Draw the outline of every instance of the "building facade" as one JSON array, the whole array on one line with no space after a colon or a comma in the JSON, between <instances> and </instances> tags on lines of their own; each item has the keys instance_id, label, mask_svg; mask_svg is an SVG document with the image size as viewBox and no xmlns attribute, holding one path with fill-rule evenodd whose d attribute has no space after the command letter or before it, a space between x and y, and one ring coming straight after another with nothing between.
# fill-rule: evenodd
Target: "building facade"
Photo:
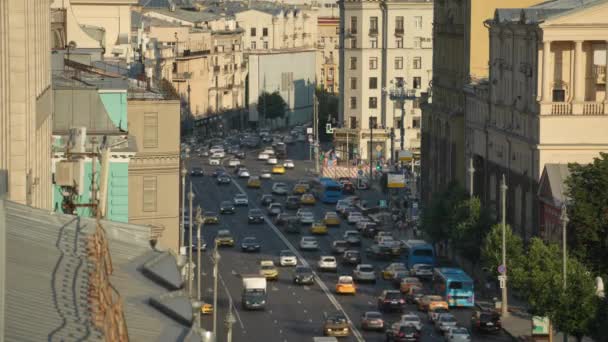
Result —
<instances>
[{"instance_id":1,"label":"building facade","mask_svg":"<svg viewBox=\"0 0 608 342\"><path fill-rule=\"evenodd\" d=\"M52 196L51 157L52 113L53 106L51 80L51 13L49 3L44 1L30 0L0 2L0 78L0 142L0 170L6 170L8 175L8 200L39 208L50 209Z\"/></svg>"},{"instance_id":2,"label":"building facade","mask_svg":"<svg viewBox=\"0 0 608 342\"><path fill-rule=\"evenodd\" d=\"M604 14L608 11L608 1L591 1L583 4L565 0L554 0L524 9L497 9L493 18L487 21L490 33L490 64L489 79L467 86L466 111L466 156L475 162L474 191L493 209L500 207L500 179L504 173L509 189L507 195L507 216L510 223L525 238L539 234L539 211L537 197L541 177L546 164L588 163L608 149L608 88L606 80L608 19Z\"/></svg>"},{"instance_id":3,"label":"building facade","mask_svg":"<svg viewBox=\"0 0 608 342\"><path fill-rule=\"evenodd\" d=\"M318 20L316 49L317 47L316 71L317 86L330 93L337 93L339 89L339 56L340 22L338 16L334 17L319 17Z\"/></svg>"},{"instance_id":4,"label":"building facade","mask_svg":"<svg viewBox=\"0 0 608 342\"><path fill-rule=\"evenodd\" d=\"M407 89L413 89L418 96L428 88L432 75L432 56L433 2L424 0L390 0L388 1L340 1L341 36L340 59L340 113L339 117L342 127L334 131L335 142L338 148L352 156L358 156L363 159L370 159L370 151L374 160L382 159L392 159L399 148L412 150L419 149L421 116L419 101L406 101L404 112L390 100L389 90L402 81Z\"/></svg>"},{"instance_id":5,"label":"building facade","mask_svg":"<svg viewBox=\"0 0 608 342\"><path fill-rule=\"evenodd\" d=\"M432 82L432 96L430 102L423 105L421 157L421 170L422 200L428 203L432 194L441 191L453 180L465 185L465 173L468 166L465 162L464 147L464 122L465 100L463 88L471 79L483 78L488 76L489 47L487 30L484 26L485 20L492 17L497 7L505 8L524 7L540 2L539 0L486 0L482 1L470 0L446 0L436 2L433 12L434 23L433 38L433 69L435 73Z\"/></svg>"}]
</instances>

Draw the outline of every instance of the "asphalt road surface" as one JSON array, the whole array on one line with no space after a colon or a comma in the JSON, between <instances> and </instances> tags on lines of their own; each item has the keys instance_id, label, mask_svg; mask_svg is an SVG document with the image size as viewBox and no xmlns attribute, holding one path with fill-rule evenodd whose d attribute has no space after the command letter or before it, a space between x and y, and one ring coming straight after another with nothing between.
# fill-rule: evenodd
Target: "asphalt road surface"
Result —
<instances>
[{"instance_id":1,"label":"asphalt road surface","mask_svg":"<svg viewBox=\"0 0 608 342\"><path fill-rule=\"evenodd\" d=\"M260 260L271 259L278 265L278 255L281 250L293 248L302 259L298 263L308 263L314 270L320 255L331 255L330 248L332 240L341 238L345 230L354 229L343 221L339 227L329 228L329 235L319 236L320 250L315 252L303 252L299 250L298 243L301 236L309 235L306 228L302 228L302 234L286 234L269 219L263 224L247 224L247 209L257 207L266 213L259 200L262 194L270 194L272 183L278 181L287 183L290 189L299 179L307 178L307 170L314 169L314 163L309 160L309 148L307 144L299 142L288 146L288 159L293 159L297 168L287 171L285 175L273 175L273 180L262 180L262 189L250 189L246 187L246 179L237 179L231 168L224 166L233 178L232 185L217 185L211 174L217 166L209 166L207 158L194 158L189 161L190 167L203 166L205 176L188 178L192 183L195 195L194 202L205 210L219 212L220 201L231 200L237 193L246 193L249 198L249 207L238 207L235 214L222 215L218 225L204 225L202 234L209 246L219 229L229 229L235 238L235 248L220 248L217 324L219 340L224 340L226 335L225 319L231 301L236 322L233 326L233 341L303 341L312 341L313 336L322 336L323 312L343 311L352 322L353 334L341 341L385 341L385 335L381 332L365 332L360 329L360 317L366 311L377 311L377 297L383 289L393 289L390 282L379 279L376 284L358 284L356 296L340 296L333 292L339 275L352 275L352 268L339 265L337 273L317 273L318 280L313 286L297 286L292 283L292 267L279 267L279 280L268 282L268 295L266 311L246 311L241 308L242 274L258 273ZM202 294L205 302L213 303L213 274L212 251L209 247L202 259ZM425 324L422 331L422 341L444 341L443 336L429 322L425 313L417 312L415 305L408 305L405 311L416 312ZM246 236L256 236L262 243L261 253L248 254L241 252L239 243ZM261 170L271 168L262 161L256 161L257 151L247 151L247 158L243 161L252 175L259 175ZM471 309L452 309L461 326L470 327ZM473 341L510 341L509 337L502 333L498 335L473 335ZM335 210L335 206L318 203L312 208L316 218L322 219L325 212ZM372 203L386 196L372 190L365 190L357 194ZM362 253L364 263L372 264L378 272L389 263L404 260L382 261L370 260ZM387 325L399 320L400 314L383 314ZM212 315L204 315L203 328L212 329ZM362 251L371 244L371 239L363 239ZM285 197L274 195L282 203Z\"/></svg>"}]
</instances>

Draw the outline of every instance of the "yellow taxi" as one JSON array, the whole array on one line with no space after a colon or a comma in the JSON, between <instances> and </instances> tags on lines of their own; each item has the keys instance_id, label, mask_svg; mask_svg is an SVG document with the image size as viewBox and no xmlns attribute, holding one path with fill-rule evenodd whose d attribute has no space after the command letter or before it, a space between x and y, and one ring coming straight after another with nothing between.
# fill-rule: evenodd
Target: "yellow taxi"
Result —
<instances>
[{"instance_id":1,"label":"yellow taxi","mask_svg":"<svg viewBox=\"0 0 608 342\"><path fill-rule=\"evenodd\" d=\"M432 302L444 302L444 300L442 296L436 295L426 295L419 299L417 306L418 310L423 311L428 311L430 306Z\"/></svg>"},{"instance_id":2,"label":"yellow taxi","mask_svg":"<svg viewBox=\"0 0 608 342\"><path fill-rule=\"evenodd\" d=\"M303 194L307 192L308 190L308 185L304 183L297 183L293 188L292 192L295 194Z\"/></svg>"},{"instance_id":3,"label":"yellow taxi","mask_svg":"<svg viewBox=\"0 0 608 342\"><path fill-rule=\"evenodd\" d=\"M213 306L212 304L204 303L203 304L201 307L201 313L204 315L209 315L213 313Z\"/></svg>"},{"instance_id":4,"label":"yellow taxi","mask_svg":"<svg viewBox=\"0 0 608 342\"><path fill-rule=\"evenodd\" d=\"M285 167L282 165L275 165L274 167L273 165L272 172L274 174L285 174Z\"/></svg>"},{"instance_id":5,"label":"yellow taxi","mask_svg":"<svg viewBox=\"0 0 608 342\"><path fill-rule=\"evenodd\" d=\"M337 213L335 212L326 212L323 220L326 226L339 226L340 224L340 219Z\"/></svg>"},{"instance_id":6,"label":"yellow taxi","mask_svg":"<svg viewBox=\"0 0 608 342\"><path fill-rule=\"evenodd\" d=\"M219 216L217 213L213 212L205 212L202 217L204 225L205 224L218 224L219 222Z\"/></svg>"},{"instance_id":7,"label":"yellow taxi","mask_svg":"<svg viewBox=\"0 0 608 342\"><path fill-rule=\"evenodd\" d=\"M262 260L260 263L260 275L264 276L267 280L277 280L279 274L278 270L274 264L275 263L271 260Z\"/></svg>"},{"instance_id":8,"label":"yellow taxi","mask_svg":"<svg viewBox=\"0 0 608 342\"><path fill-rule=\"evenodd\" d=\"M249 188L260 188L261 186L261 182L260 178L256 176L253 176L248 179L247 186Z\"/></svg>"},{"instance_id":9,"label":"yellow taxi","mask_svg":"<svg viewBox=\"0 0 608 342\"><path fill-rule=\"evenodd\" d=\"M440 308L444 309L449 310L449 303L443 300L433 300L428 303L428 312L431 313Z\"/></svg>"},{"instance_id":10,"label":"yellow taxi","mask_svg":"<svg viewBox=\"0 0 608 342\"><path fill-rule=\"evenodd\" d=\"M390 263L382 272L382 278L385 280L389 280L394 279L396 273L399 272L406 271L407 269L404 263Z\"/></svg>"},{"instance_id":11,"label":"yellow taxi","mask_svg":"<svg viewBox=\"0 0 608 342\"><path fill-rule=\"evenodd\" d=\"M326 225L322 222L318 221L312 224L310 230L311 234L320 235L328 234L328 229Z\"/></svg>"},{"instance_id":12,"label":"yellow taxi","mask_svg":"<svg viewBox=\"0 0 608 342\"><path fill-rule=\"evenodd\" d=\"M315 197L311 194L307 193L308 194L303 194L300 199L300 203L304 205L313 205L317 202L316 201Z\"/></svg>"},{"instance_id":13,"label":"yellow taxi","mask_svg":"<svg viewBox=\"0 0 608 342\"><path fill-rule=\"evenodd\" d=\"M406 277L401 279L400 286L400 291L403 293L407 293L411 287L421 287L423 286L419 278L415 277Z\"/></svg>"},{"instance_id":14,"label":"yellow taxi","mask_svg":"<svg viewBox=\"0 0 608 342\"><path fill-rule=\"evenodd\" d=\"M356 289L353 278L350 276L340 276L336 285L336 293L339 294L351 294L355 295L356 293Z\"/></svg>"}]
</instances>

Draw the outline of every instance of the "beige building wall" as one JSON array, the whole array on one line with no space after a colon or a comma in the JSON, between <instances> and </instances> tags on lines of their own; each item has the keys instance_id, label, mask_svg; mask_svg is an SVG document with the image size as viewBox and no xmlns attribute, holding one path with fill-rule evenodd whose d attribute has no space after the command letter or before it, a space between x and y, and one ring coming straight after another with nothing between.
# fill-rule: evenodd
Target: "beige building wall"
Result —
<instances>
[{"instance_id":1,"label":"beige building wall","mask_svg":"<svg viewBox=\"0 0 608 342\"><path fill-rule=\"evenodd\" d=\"M317 36L318 34L316 46L317 51L316 66L316 72L317 86L322 88L331 93L337 93L339 90L339 71L340 67L339 62L339 41L340 37L339 30L339 18L335 17L318 17Z\"/></svg>"},{"instance_id":2,"label":"beige building wall","mask_svg":"<svg viewBox=\"0 0 608 342\"><path fill-rule=\"evenodd\" d=\"M427 91L432 75L432 61L433 55L431 39L433 26L433 3L416 1L346 1L342 3L345 34L343 45L343 57L340 82L342 87L342 119L345 129L338 129L334 135L342 150L346 150L346 134L349 134L349 150L365 159L369 159L370 144L370 117L374 117L376 122L372 149L375 160L380 156L387 159L391 158L391 150L398 151L401 147L401 109L388 97L388 92L401 78L407 89L413 89L418 96ZM403 149L418 150L420 146L420 128L421 112L417 102L406 101L403 122ZM395 137L391 146L391 129L394 129ZM376 27L372 27L372 22L377 22Z\"/></svg>"},{"instance_id":3,"label":"beige building wall","mask_svg":"<svg viewBox=\"0 0 608 342\"><path fill-rule=\"evenodd\" d=\"M513 8L529 6L542 1L536 0L447 0L436 2L434 7L433 56L433 69L435 74L432 84L432 103L423 104L421 158L422 199L428 203L432 194L441 191L453 180L465 185L465 173L468 165L465 160L464 145L464 119L465 105L463 87L470 79L486 77L488 72L488 55L489 47L487 30L484 26L484 21L493 17L495 8Z\"/></svg>"},{"instance_id":4,"label":"beige building wall","mask_svg":"<svg viewBox=\"0 0 608 342\"><path fill-rule=\"evenodd\" d=\"M8 170L8 195L10 200L40 208L51 209L51 157L52 103L50 54L51 46L51 23L49 2L33 0L0 1L0 170Z\"/></svg>"},{"instance_id":5,"label":"beige building wall","mask_svg":"<svg viewBox=\"0 0 608 342\"><path fill-rule=\"evenodd\" d=\"M218 31L212 32L212 47L209 66L209 90L208 95L209 111L215 113L240 108L244 108L245 98L245 80L247 73L247 63L243 54L243 30L239 29L228 31Z\"/></svg>"},{"instance_id":6,"label":"beige building wall","mask_svg":"<svg viewBox=\"0 0 608 342\"><path fill-rule=\"evenodd\" d=\"M130 98L128 102L129 124L128 128L130 135L135 136L138 151L129 164L129 223L153 226L153 233L158 235L158 243L161 248L169 248L179 252L179 197L180 157L179 153L180 145L180 105L178 100L138 100Z\"/></svg>"},{"instance_id":7,"label":"beige building wall","mask_svg":"<svg viewBox=\"0 0 608 342\"><path fill-rule=\"evenodd\" d=\"M608 22L608 2L544 18L543 23L523 24L517 20L511 21L497 15L490 23L490 73L491 83L485 80L467 86L466 139L466 156L474 160L478 174L474 179L475 190L491 208L498 209L500 204L498 187L500 178L504 173L509 187L507 212L509 221L523 236L528 237L538 234L538 211L536 197L538 186L545 164L589 163L602 152L608 151L608 104L606 79Z\"/></svg>"}]
</instances>

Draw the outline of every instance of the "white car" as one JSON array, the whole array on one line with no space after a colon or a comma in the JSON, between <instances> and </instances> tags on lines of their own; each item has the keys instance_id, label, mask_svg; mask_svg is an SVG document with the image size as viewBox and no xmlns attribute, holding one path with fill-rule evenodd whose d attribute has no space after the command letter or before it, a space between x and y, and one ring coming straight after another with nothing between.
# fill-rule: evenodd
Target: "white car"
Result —
<instances>
[{"instance_id":1,"label":"white car","mask_svg":"<svg viewBox=\"0 0 608 342\"><path fill-rule=\"evenodd\" d=\"M423 326L422 321L418 315L413 312L409 312L402 315L400 321L403 325L410 325L415 326L416 330L421 331L422 327Z\"/></svg>"},{"instance_id":2,"label":"white car","mask_svg":"<svg viewBox=\"0 0 608 342\"><path fill-rule=\"evenodd\" d=\"M228 166L231 167L235 167L241 165L241 163L239 159L230 159L228 163Z\"/></svg>"},{"instance_id":3,"label":"white car","mask_svg":"<svg viewBox=\"0 0 608 342\"><path fill-rule=\"evenodd\" d=\"M224 148L222 146L216 145L214 146L213 146L209 149L209 153L213 154L217 152L224 152Z\"/></svg>"},{"instance_id":4,"label":"white car","mask_svg":"<svg viewBox=\"0 0 608 342\"><path fill-rule=\"evenodd\" d=\"M280 257L279 264L282 266L296 266L297 264L297 258L291 251L287 250L282 250L280 253Z\"/></svg>"},{"instance_id":5,"label":"white car","mask_svg":"<svg viewBox=\"0 0 608 342\"><path fill-rule=\"evenodd\" d=\"M360 212L352 211L354 212L350 212L347 218L347 222L352 225L357 223L357 222L363 218L363 216Z\"/></svg>"},{"instance_id":6,"label":"white car","mask_svg":"<svg viewBox=\"0 0 608 342\"><path fill-rule=\"evenodd\" d=\"M284 167L288 169L292 169L295 168L295 164L294 164L293 160L285 160L283 164Z\"/></svg>"},{"instance_id":7,"label":"white car","mask_svg":"<svg viewBox=\"0 0 608 342\"><path fill-rule=\"evenodd\" d=\"M260 178L263 179L270 179L272 178L272 174L270 170L267 170L265 169L261 171Z\"/></svg>"},{"instance_id":8,"label":"white car","mask_svg":"<svg viewBox=\"0 0 608 342\"><path fill-rule=\"evenodd\" d=\"M261 153L264 153L270 156L274 156L275 155L275 151L271 148L267 148Z\"/></svg>"},{"instance_id":9,"label":"white car","mask_svg":"<svg viewBox=\"0 0 608 342\"><path fill-rule=\"evenodd\" d=\"M443 313L445 314L442 314L436 319L435 324L436 328L441 331L442 335L448 332L451 328L453 328L457 326L457 322L455 318L452 314L448 313Z\"/></svg>"},{"instance_id":10,"label":"white car","mask_svg":"<svg viewBox=\"0 0 608 342\"><path fill-rule=\"evenodd\" d=\"M278 183L274 183L272 186L272 192L273 194L282 195L286 195L288 192L287 184L279 182Z\"/></svg>"},{"instance_id":11,"label":"white car","mask_svg":"<svg viewBox=\"0 0 608 342\"><path fill-rule=\"evenodd\" d=\"M360 282L371 282L376 283L376 273L373 266L370 264L358 264L353 271L353 277L355 281Z\"/></svg>"},{"instance_id":12,"label":"white car","mask_svg":"<svg viewBox=\"0 0 608 342\"><path fill-rule=\"evenodd\" d=\"M317 264L320 271L337 271L337 261L335 257L333 256L321 256Z\"/></svg>"},{"instance_id":13,"label":"white car","mask_svg":"<svg viewBox=\"0 0 608 342\"><path fill-rule=\"evenodd\" d=\"M279 162L278 161L276 157L269 157L267 160L267 164L270 165L275 165Z\"/></svg>"},{"instance_id":14,"label":"white car","mask_svg":"<svg viewBox=\"0 0 608 342\"><path fill-rule=\"evenodd\" d=\"M311 236L306 236L301 238L299 245L301 250L318 250L319 248L318 242L316 238Z\"/></svg>"},{"instance_id":15,"label":"white car","mask_svg":"<svg viewBox=\"0 0 608 342\"><path fill-rule=\"evenodd\" d=\"M471 341L471 336L469 332L466 328L462 327L453 327L447 332L446 336L446 340L449 342L460 342Z\"/></svg>"},{"instance_id":16,"label":"white car","mask_svg":"<svg viewBox=\"0 0 608 342\"><path fill-rule=\"evenodd\" d=\"M225 152L223 151L218 151L220 152L216 152L212 154L212 158L224 158L225 156Z\"/></svg>"},{"instance_id":17,"label":"white car","mask_svg":"<svg viewBox=\"0 0 608 342\"><path fill-rule=\"evenodd\" d=\"M314 221L314 217L313 213L309 212L303 212L299 217L300 223L303 224L312 224Z\"/></svg>"},{"instance_id":18,"label":"white car","mask_svg":"<svg viewBox=\"0 0 608 342\"><path fill-rule=\"evenodd\" d=\"M269 159L269 155L267 153L261 152L260 154L259 152L257 159L260 160L267 160Z\"/></svg>"},{"instance_id":19,"label":"white car","mask_svg":"<svg viewBox=\"0 0 608 342\"><path fill-rule=\"evenodd\" d=\"M350 206L351 205L347 202L349 201L342 200L338 200L338 201L335 208L336 212L341 212L341 210Z\"/></svg>"},{"instance_id":20,"label":"white car","mask_svg":"<svg viewBox=\"0 0 608 342\"><path fill-rule=\"evenodd\" d=\"M420 278L429 278L433 276L433 268L431 265L425 264L414 264L411 268L410 272L413 275Z\"/></svg>"},{"instance_id":21,"label":"white car","mask_svg":"<svg viewBox=\"0 0 608 342\"><path fill-rule=\"evenodd\" d=\"M239 178L249 178L250 176L250 174L248 170L244 168L243 167L239 172L238 174Z\"/></svg>"},{"instance_id":22,"label":"white car","mask_svg":"<svg viewBox=\"0 0 608 342\"><path fill-rule=\"evenodd\" d=\"M241 205L248 206L248 198L246 194L236 194L233 200L234 205L237 206Z\"/></svg>"},{"instance_id":23,"label":"white car","mask_svg":"<svg viewBox=\"0 0 608 342\"><path fill-rule=\"evenodd\" d=\"M221 162L220 159L216 158L210 158L209 161L209 165L214 165L219 166Z\"/></svg>"}]
</instances>

